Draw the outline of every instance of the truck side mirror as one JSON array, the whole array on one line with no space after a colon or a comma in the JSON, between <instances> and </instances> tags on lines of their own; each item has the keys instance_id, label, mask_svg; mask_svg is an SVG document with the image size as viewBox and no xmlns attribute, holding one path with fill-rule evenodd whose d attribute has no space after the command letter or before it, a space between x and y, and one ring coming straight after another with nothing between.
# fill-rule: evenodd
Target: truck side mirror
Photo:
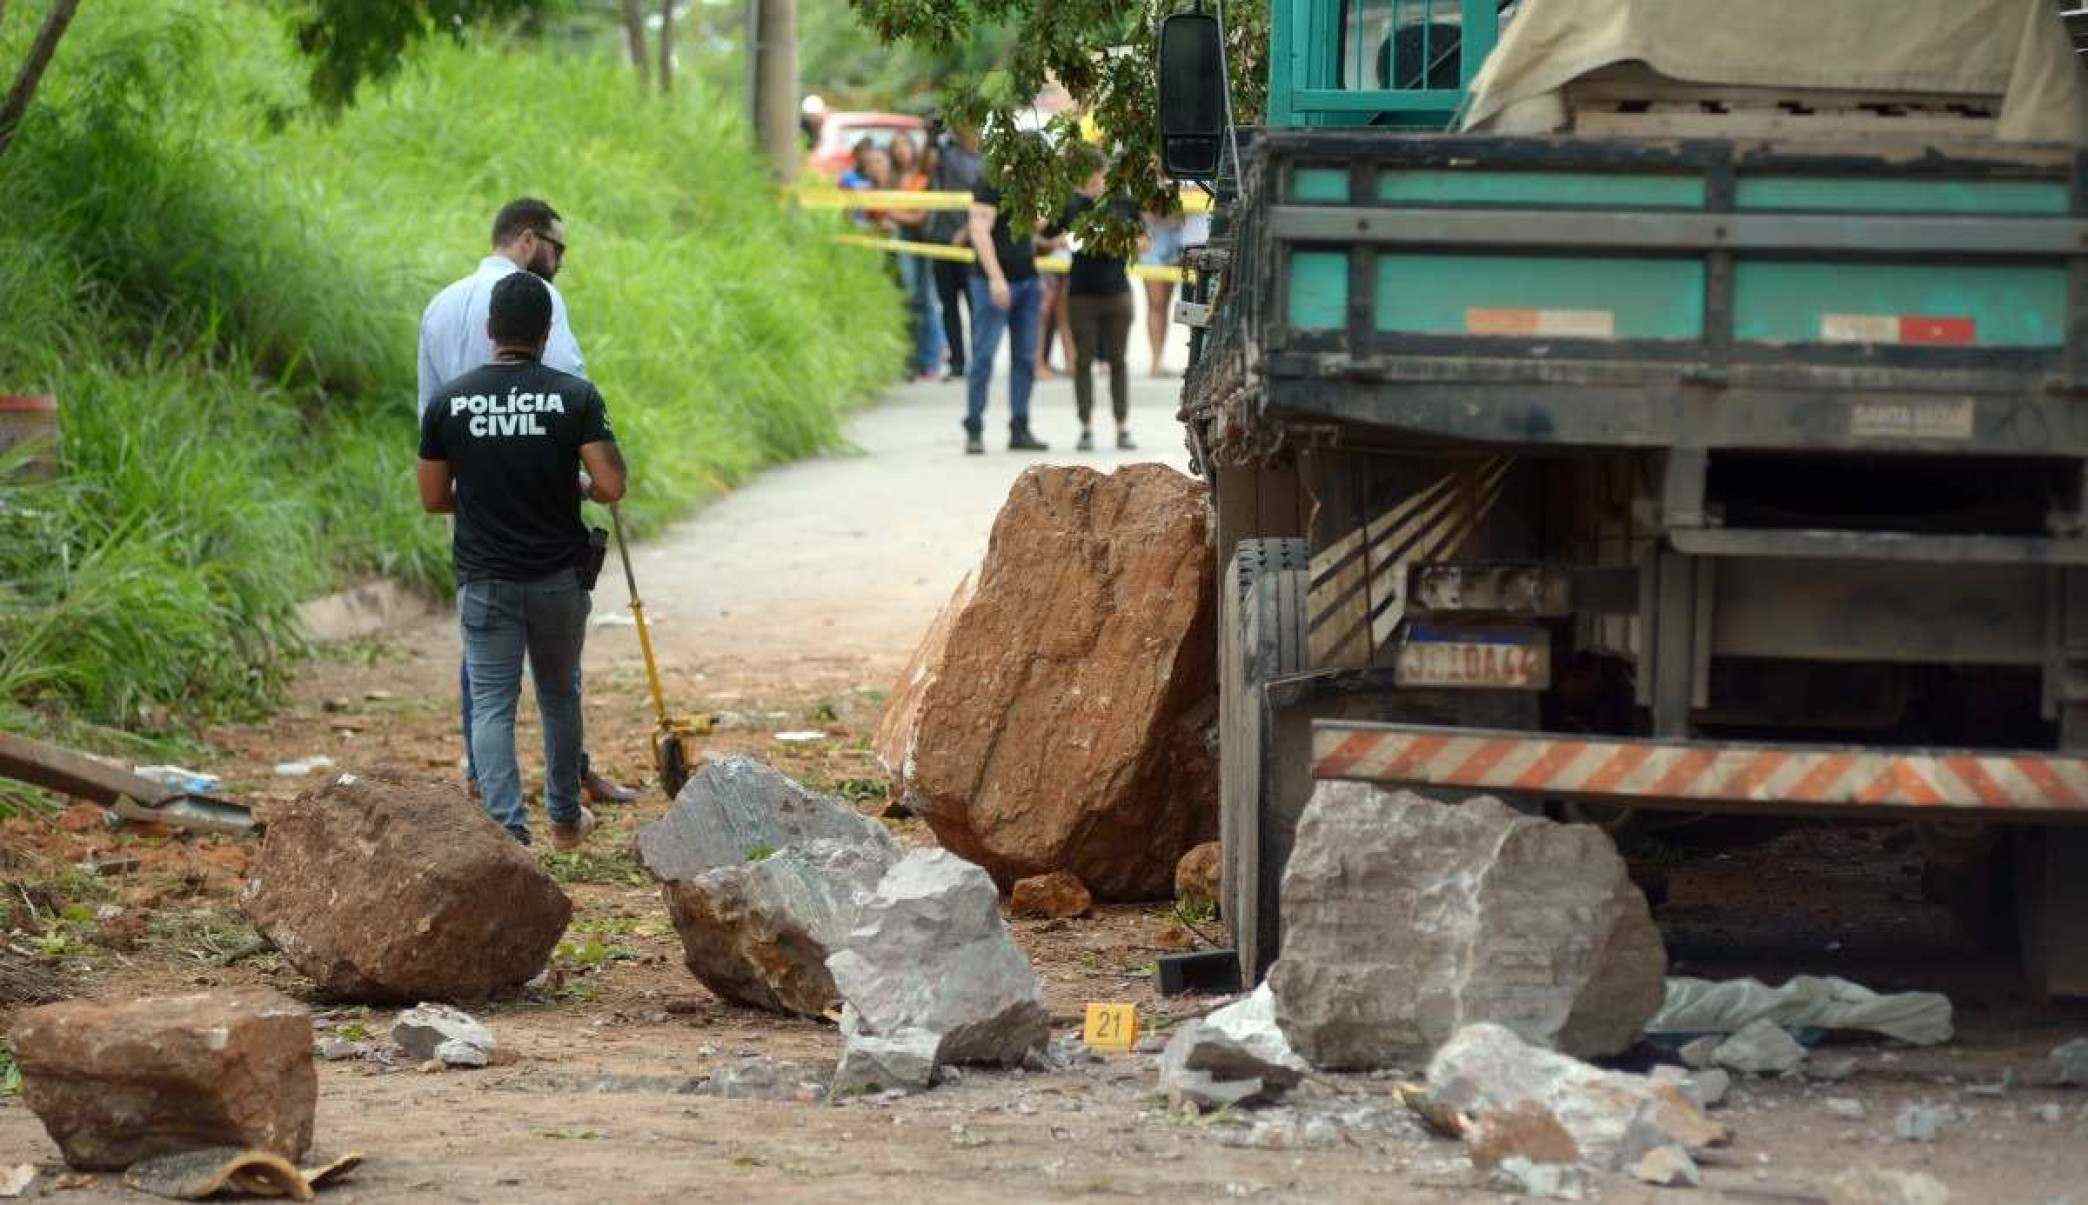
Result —
<instances>
[{"instance_id":1,"label":"truck side mirror","mask_svg":"<svg viewBox=\"0 0 2088 1205\"><path fill-rule=\"evenodd\" d=\"M1220 22L1213 16L1198 12L1177 12L1164 19L1160 27L1158 83L1162 171L1170 178L1180 180L1208 180L1218 176L1226 131L1227 99L1225 95L1224 50Z\"/></svg>"}]
</instances>

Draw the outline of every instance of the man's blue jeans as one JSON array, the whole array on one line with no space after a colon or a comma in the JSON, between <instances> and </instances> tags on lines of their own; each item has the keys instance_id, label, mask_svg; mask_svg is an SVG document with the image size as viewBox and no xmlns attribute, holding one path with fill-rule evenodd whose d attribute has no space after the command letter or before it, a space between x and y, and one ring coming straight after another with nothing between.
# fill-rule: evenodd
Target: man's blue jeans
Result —
<instances>
[{"instance_id":1,"label":"man's blue jeans","mask_svg":"<svg viewBox=\"0 0 2088 1205\"><path fill-rule=\"evenodd\" d=\"M933 280L932 261L917 255L898 255L898 261L903 288L907 295L914 343L914 370L922 375L941 372L946 347L943 326Z\"/></svg>"},{"instance_id":2,"label":"man's blue jeans","mask_svg":"<svg viewBox=\"0 0 2088 1205\"><path fill-rule=\"evenodd\" d=\"M1010 381L1009 398L1011 434L1029 431L1029 401L1033 390L1042 283L1036 277L1010 282L1010 305L1005 311L993 303L989 284L984 274L974 271L968 278L974 329L967 379L967 412L963 427L972 436L982 435L984 415L994 360L1004 332L1010 332Z\"/></svg>"},{"instance_id":3,"label":"man's blue jeans","mask_svg":"<svg viewBox=\"0 0 2088 1205\"><path fill-rule=\"evenodd\" d=\"M534 681L543 730L546 776L545 803L552 822L570 824L578 821L583 740L580 665L591 598L572 569L566 569L529 583L493 580L464 583L458 590L458 609L472 704L472 758L485 812L523 842L529 841L528 815L523 803L514 734L516 710L525 658Z\"/></svg>"}]
</instances>

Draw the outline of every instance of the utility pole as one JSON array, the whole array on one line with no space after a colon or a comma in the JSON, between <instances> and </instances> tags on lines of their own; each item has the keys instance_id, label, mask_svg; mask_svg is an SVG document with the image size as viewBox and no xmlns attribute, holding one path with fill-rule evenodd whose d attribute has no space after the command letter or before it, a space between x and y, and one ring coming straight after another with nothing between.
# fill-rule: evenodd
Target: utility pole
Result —
<instances>
[{"instance_id":1,"label":"utility pole","mask_svg":"<svg viewBox=\"0 0 2088 1205\"><path fill-rule=\"evenodd\" d=\"M795 177L798 151L798 114L799 94L795 0L746 0L746 51L748 63L748 110L755 143L768 159L775 176L786 181Z\"/></svg>"},{"instance_id":2,"label":"utility pole","mask_svg":"<svg viewBox=\"0 0 2088 1205\"><path fill-rule=\"evenodd\" d=\"M673 83L674 23L674 0L661 0L660 18L658 75L660 90L663 95L672 92Z\"/></svg>"}]
</instances>

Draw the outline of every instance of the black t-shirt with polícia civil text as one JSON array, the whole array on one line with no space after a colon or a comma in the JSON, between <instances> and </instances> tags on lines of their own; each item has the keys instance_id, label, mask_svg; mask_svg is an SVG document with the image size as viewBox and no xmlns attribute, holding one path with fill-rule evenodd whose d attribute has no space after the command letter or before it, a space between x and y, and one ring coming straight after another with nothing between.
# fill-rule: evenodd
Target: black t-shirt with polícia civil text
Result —
<instances>
[{"instance_id":1,"label":"black t-shirt with pol\u00edcia civil text","mask_svg":"<svg viewBox=\"0 0 2088 1205\"><path fill-rule=\"evenodd\" d=\"M996 217L991 230L995 254L1005 279L1011 283L1033 278L1037 275L1033 239L1026 236L1019 239L1013 238L1006 212L1001 208L1002 192L982 182L973 188L972 195L975 203L996 207ZM975 266L974 270L983 273L983 267Z\"/></svg>"},{"instance_id":2,"label":"black t-shirt with pol\u00edcia civil text","mask_svg":"<svg viewBox=\"0 0 2088 1205\"><path fill-rule=\"evenodd\" d=\"M422 418L420 458L449 462L455 482L456 514L453 553L458 581L533 581L582 563L589 537L580 517L579 448L588 443L614 440L600 392L587 380L526 360L488 363L447 383L437 394Z\"/></svg>"}]
</instances>

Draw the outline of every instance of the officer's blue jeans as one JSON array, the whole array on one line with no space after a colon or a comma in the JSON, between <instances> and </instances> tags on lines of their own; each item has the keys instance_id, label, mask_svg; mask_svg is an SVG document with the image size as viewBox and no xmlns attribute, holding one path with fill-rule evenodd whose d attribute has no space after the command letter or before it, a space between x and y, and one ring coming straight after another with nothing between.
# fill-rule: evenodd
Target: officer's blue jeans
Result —
<instances>
[{"instance_id":1,"label":"officer's blue jeans","mask_svg":"<svg viewBox=\"0 0 2088 1205\"><path fill-rule=\"evenodd\" d=\"M528 583L496 580L467 582L458 589L458 608L471 706L471 750L475 776L487 814L525 843L530 839L515 746L515 718L525 660L532 674L542 723L546 772L545 805L553 823L570 824L578 820L584 734L580 685L580 663L591 599L573 570L566 569Z\"/></svg>"}]
</instances>

